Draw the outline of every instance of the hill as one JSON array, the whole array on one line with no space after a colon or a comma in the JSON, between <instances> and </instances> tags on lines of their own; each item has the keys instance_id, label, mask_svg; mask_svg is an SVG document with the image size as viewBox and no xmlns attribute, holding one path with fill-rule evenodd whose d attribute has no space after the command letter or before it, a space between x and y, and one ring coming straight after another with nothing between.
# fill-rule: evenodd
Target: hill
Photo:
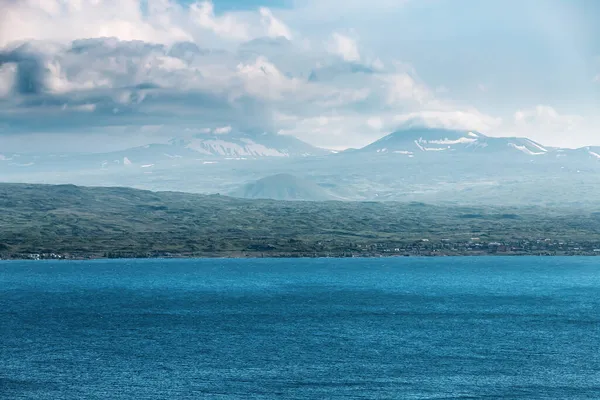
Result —
<instances>
[{"instance_id":1,"label":"hill","mask_svg":"<svg viewBox=\"0 0 600 400\"><path fill-rule=\"evenodd\" d=\"M600 249L600 213L543 208L477 207L441 207L415 203L377 202L305 202L238 199L215 195L209 196L172 192L154 192L124 188L92 188L64 185L0 184L0 258L24 258L34 254L59 255L67 257L245 256L328 256L413 254L428 255L460 254L598 254L594 249Z\"/></svg>"},{"instance_id":2,"label":"hill","mask_svg":"<svg viewBox=\"0 0 600 400\"><path fill-rule=\"evenodd\" d=\"M322 201L336 199L333 195L323 188L313 182L288 174L278 174L263 178L255 182L249 183L240 188L230 194L234 197L253 199L294 200L309 201Z\"/></svg>"}]
</instances>

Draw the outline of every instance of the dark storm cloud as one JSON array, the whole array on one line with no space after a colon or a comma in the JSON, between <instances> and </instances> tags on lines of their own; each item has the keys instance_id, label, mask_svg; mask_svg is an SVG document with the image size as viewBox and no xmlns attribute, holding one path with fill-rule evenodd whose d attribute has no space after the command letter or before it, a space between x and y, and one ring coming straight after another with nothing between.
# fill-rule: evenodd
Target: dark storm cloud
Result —
<instances>
[{"instance_id":1,"label":"dark storm cloud","mask_svg":"<svg viewBox=\"0 0 600 400\"><path fill-rule=\"evenodd\" d=\"M42 93L45 88L45 80L46 70L41 56L32 51L25 45L9 51L0 51L0 66L9 63L14 63L17 67L17 74L13 89L15 93L23 95L33 95Z\"/></svg>"}]
</instances>

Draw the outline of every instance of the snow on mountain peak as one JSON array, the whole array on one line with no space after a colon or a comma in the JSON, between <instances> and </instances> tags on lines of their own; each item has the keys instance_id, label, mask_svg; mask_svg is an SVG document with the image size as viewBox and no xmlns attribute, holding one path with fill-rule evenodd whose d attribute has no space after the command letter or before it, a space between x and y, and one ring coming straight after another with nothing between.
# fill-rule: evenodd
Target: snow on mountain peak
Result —
<instances>
[{"instance_id":1,"label":"snow on mountain peak","mask_svg":"<svg viewBox=\"0 0 600 400\"><path fill-rule=\"evenodd\" d=\"M461 144L472 143L477 141L477 139L473 138L461 137L457 139L450 139L446 138L439 140L433 140L423 141L424 143L435 144L447 144L445 145Z\"/></svg>"},{"instance_id":2,"label":"snow on mountain peak","mask_svg":"<svg viewBox=\"0 0 600 400\"><path fill-rule=\"evenodd\" d=\"M397 131L392 133L360 150L362 152L389 153L413 152L417 153L428 152L456 153L465 152L484 152L488 153L512 151L516 151L531 156L545 155L550 151L538 143L526 138L515 138L489 137L478 132L427 128L418 128Z\"/></svg>"},{"instance_id":3,"label":"snow on mountain peak","mask_svg":"<svg viewBox=\"0 0 600 400\"><path fill-rule=\"evenodd\" d=\"M235 157L246 156L261 157L265 156L278 157L286 157L290 155L275 148L270 148L262 144L257 143L251 139L243 138L238 141L232 141L217 139L194 139L185 147L203 154L225 156L237 156Z\"/></svg>"},{"instance_id":4,"label":"snow on mountain peak","mask_svg":"<svg viewBox=\"0 0 600 400\"><path fill-rule=\"evenodd\" d=\"M535 152L528 148L524 145L518 145L514 143L510 142L512 143L508 143L508 147L509 146L518 150L526 154L531 155L542 155L546 153L544 152Z\"/></svg>"},{"instance_id":5,"label":"snow on mountain peak","mask_svg":"<svg viewBox=\"0 0 600 400\"><path fill-rule=\"evenodd\" d=\"M600 159L600 154L594 151L593 151L589 148L587 149L589 154L594 157L598 159Z\"/></svg>"}]
</instances>

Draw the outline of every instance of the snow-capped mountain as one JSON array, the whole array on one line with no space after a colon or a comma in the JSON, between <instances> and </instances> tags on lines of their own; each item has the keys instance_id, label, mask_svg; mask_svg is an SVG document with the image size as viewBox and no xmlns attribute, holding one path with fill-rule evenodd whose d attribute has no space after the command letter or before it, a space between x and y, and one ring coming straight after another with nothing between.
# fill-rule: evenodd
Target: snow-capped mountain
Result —
<instances>
[{"instance_id":1,"label":"snow-capped mountain","mask_svg":"<svg viewBox=\"0 0 600 400\"><path fill-rule=\"evenodd\" d=\"M299 157L311 157L329 154L330 151L314 147L294 137L265 133L255 135L242 133L234 133L225 131L220 133L200 134L191 137L171 139L168 144L152 144L103 155L103 159L99 161L103 169L118 166L126 166L152 169L179 166L183 164L214 163L227 160L241 160L274 158L279 159L287 159Z\"/></svg>"},{"instance_id":2,"label":"snow-capped mountain","mask_svg":"<svg viewBox=\"0 0 600 400\"><path fill-rule=\"evenodd\" d=\"M174 150L179 149L191 150L203 156L232 157L236 158L241 157L302 157L324 155L330 153L326 150L317 148L306 143L294 137L275 134L265 133L254 135L240 133L236 134L213 134L207 135L197 135L192 138L184 139L172 139L170 142Z\"/></svg>"},{"instance_id":3,"label":"snow-capped mountain","mask_svg":"<svg viewBox=\"0 0 600 400\"><path fill-rule=\"evenodd\" d=\"M545 155L553 150L527 138L509 137L490 137L475 131L450 130L442 129L423 129L397 130L396 131L373 143L359 150L360 153L396 154L413 157L423 153L437 153L441 154L452 153L480 152L485 153L507 153L524 154L530 156L538 156Z\"/></svg>"},{"instance_id":4,"label":"snow-capped mountain","mask_svg":"<svg viewBox=\"0 0 600 400\"><path fill-rule=\"evenodd\" d=\"M233 132L228 128L221 128L209 133L171 139L168 143L157 143L106 153L62 154L0 154L0 172L7 169L21 173L45 171L63 171L112 170L126 167L130 170L140 169L148 173L157 168L166 169L177 166L216 163L222 160L281 159L305 158L330 154L331 151L312 146L294 137L269 133L253 134Z\"/></svg>"}]
</instances>

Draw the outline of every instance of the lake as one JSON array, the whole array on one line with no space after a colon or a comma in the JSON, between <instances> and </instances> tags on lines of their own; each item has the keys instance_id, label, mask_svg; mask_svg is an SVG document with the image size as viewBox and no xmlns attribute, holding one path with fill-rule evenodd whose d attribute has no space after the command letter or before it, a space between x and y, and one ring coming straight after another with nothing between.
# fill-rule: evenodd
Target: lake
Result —
<instances>
[{"instance_id":1,"label":"lake","mask_svg":"<svg viewBox=\"0 0 600 400\"><path fill-rule=\"evenodd\" d=\"M484 257L441 258L194 260L136 260L0 262L0 399L314 399L345 398L368 399L584 399L600 397L600 258Z\"/></svg>"}]
</instances>

